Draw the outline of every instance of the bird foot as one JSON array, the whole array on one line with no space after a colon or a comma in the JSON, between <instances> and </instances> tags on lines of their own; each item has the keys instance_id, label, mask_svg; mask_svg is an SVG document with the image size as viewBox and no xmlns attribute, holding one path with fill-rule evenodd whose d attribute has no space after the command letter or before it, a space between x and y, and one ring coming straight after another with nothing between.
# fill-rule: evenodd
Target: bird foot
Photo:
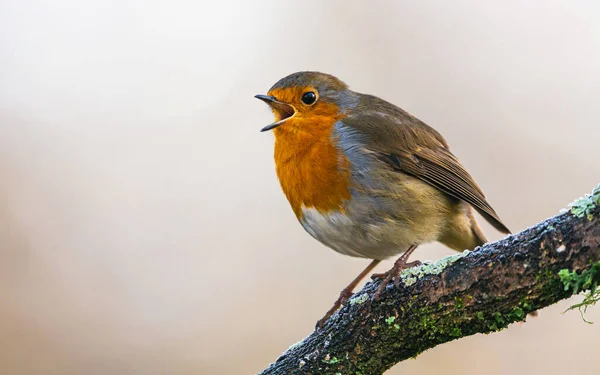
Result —
<instances>
[{"instance_id":1,"label":"bird foot","mask_svg":"<svg viewBox=\"0 0 600 375\"><path fill-rule=\"evenodd\" d=\"M339 297L335 302L332 308L326 313L324 317L317 322L315 327L317 330L323 327L324 324L342 304L344 306L351 296L354 289L362 279L372 271L381 260L373 260L348 286L341 291Z\"/></svg>"},{"instance_id":2,"label":"bird foot","mask_svg":"<svg viewBox=\"0 0 600 375\"><path fill-rule=\"evenodd\" d=\"M334 303L330 310L328 310L326 314L316 323L315 329L319 329L323 327L324 323L343 305L345 305L351 296L353 295L352 290L346 288L341 291L339 297Z\"/></svg>"},{"instance_id":3,"label":"bird foot","mask_svg":"<svg viewBox=\"0 0 600 375\"><path fill-rule=\"evenodd\" d=\"M406 262L408 257L406 257L403 255L395 262L393 267L388 271L384 273L377 273L372 275L371 278L372 280L379 279L383 279L383 280L373 297L373 301L377 301L383 291L392 280L394 281L394 285L398 288L401 278L400 276L403 270L409 268L421 265L422 263L417 260L410 262Z\"/></svg>"}]
</instances>

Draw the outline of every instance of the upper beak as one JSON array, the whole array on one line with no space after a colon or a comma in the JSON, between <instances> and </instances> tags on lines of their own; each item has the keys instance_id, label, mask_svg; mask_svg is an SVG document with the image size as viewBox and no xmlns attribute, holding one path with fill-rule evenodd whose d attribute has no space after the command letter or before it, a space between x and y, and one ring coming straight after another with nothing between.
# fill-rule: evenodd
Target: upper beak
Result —
<instances>
[{"instance_id":1,"label":"upper beak","mask_svg":"<svg viewBox=\"0 0 600 375\"><path fill-rule=\"evenodd\" d=\"M263 101L268 104L271 108L275 110L280 119L272 124L266 126L260 130L262 132L270 130L275 128L279 126L294 115L296 111L292 105L278 101L273 96L261 95L259 94L254 97Z\"/></svg>"}]
</instances>

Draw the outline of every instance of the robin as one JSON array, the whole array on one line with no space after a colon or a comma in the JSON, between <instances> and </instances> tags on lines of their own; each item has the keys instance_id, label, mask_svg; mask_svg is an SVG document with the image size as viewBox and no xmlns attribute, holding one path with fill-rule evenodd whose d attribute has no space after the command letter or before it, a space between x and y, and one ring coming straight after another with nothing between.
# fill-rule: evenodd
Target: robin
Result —
<instances>
[{"instance_id":1,"label":"robin","mask_svg":"<svg viewBox=\"0 0 600 375\"><path fill-rule=\"evenodd\" d=\"M376 301L391 281L398 285L402 269L420 264L420 261L408 262L409 257L420 244L437 241L457 251L474 248L487 242L473 215L472 207L501 233L510 233L486 199L481 189L450 150L446 140L433 128L396 106L377 97L352 91L345 83L331 75L318 72L297 72L281 79L264 95L254 96L270 105L276 120L260 131L273 130L275 137L274 157L278 179L296 217L307 232L323 244L341 254L373 260L342 292L332 307L318 323L319 328L351 296L354 288L381 260L401 254L389 271L371 277L384 279L373 297Z\"/></svg>"}]
</instances>

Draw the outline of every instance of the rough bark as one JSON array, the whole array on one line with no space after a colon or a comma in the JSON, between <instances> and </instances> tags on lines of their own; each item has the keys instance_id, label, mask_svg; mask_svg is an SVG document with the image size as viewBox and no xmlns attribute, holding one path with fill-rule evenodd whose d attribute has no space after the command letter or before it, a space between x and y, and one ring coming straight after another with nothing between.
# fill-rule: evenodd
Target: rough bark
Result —
<instances>
[{"instance_id":1,"label":"rough bark","mask_svg":"<svg viewBox=\"0 0 600 375\"><path fill-rule=\"evenodd\" d=\"M388 286L377 302L372 302L372 296L379 285L379 281L367 283L363 289L355 294L348 304L330 318L321 330L315 331L302 341L293 345L265 370L261 375L302 374L357 374L366 375L381 374L398 362L415 356L427 349L446 342L478 333L487 333L501 330L513 322L525 320L528 314L557 302L585 289L596 288L600 280L600 185L592 195L575 202L570 210L497 242L487 244L472 251L445 258L435 263L404 271L400 288ZM588 279L572 281L582 274ZM565 277L570 274L571 284Z\"/></svg>"}]
</instances>

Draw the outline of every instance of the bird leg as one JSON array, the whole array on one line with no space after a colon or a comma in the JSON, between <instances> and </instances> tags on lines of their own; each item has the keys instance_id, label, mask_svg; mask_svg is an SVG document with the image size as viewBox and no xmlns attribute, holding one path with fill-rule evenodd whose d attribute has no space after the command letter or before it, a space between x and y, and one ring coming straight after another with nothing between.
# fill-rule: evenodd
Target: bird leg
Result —
<instances>
[{"instance_id":1,"label":"bird leg","mask_svg":"<svg viewBox=\"0 0 600 375\"><path fill-rule=\"evenodd\" d=\"M418 245L413 244L396 260L393 267L388 271L384 273L374 274L371 277L373 280L378 278L383 280L373 297L373 300L377 300L390 281L393 280L397 288L401 279L400 275L403 270L410 267L417 266L421 265L421 262L417 260L412 262L406 262L410 256L416 249Z\"/></svg>"},{"instance_id":2,"label":"bird leg","mask_svg":"<svg viewBox=\"0 0 600 375\"><path fill-rule=\"evenodd\" d=\"M370 273L373 269L381 260L373 260L348 286L341 291L339 296L330 310L317 322L316 327L317 329L321 328L324 324L333 314L341 305L345 305L348 300L352 295L354 289L366 275Z\"/></svg>"}]
</instances>

